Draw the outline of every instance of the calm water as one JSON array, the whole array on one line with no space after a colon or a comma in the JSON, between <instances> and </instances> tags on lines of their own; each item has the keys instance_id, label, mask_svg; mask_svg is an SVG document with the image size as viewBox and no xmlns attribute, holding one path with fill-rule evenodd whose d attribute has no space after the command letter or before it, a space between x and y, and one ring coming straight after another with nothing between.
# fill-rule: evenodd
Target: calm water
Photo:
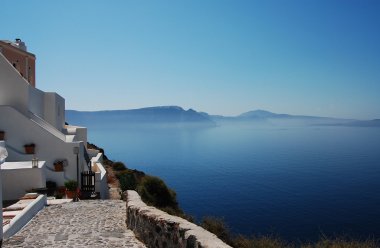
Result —
<instances>
[{"instance_id":1,"label":"calm water","mask_svg":"<svg viewBox=\"0 0 380 248\"><path fill-rule=\"evenodd\" d=\"M203 216L222 216L233 231L246 234L259 233L266 234L273 233L289 240L312 240L324 235L353 235L357 237L380 236L380 128L324 127L295 127L285 128L273 127L225 126L201 129L129 128L122 126L92 126L86 123L89 127L90 141L104 147L111 159L123 161L131 168L135 168L164 179L177 193L181 207L199 220Z\"/></svg>"}]
</instances>

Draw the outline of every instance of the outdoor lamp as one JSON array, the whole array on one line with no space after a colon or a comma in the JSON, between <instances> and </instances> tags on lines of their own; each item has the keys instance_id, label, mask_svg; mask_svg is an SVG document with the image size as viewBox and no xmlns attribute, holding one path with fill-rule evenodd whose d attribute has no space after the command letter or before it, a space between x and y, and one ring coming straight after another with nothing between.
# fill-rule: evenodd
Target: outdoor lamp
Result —
<instances>
[{"instance_id":1,"label":"outdoor lamp","mask_svg":"<svg viewBox=\"0 0 380 248\"><path fill-rule=\"evenodd\" d=\"M39 162L38 158L34 157L32 160L32 168L38 168L38 164Z\"/></svg>"},{"instance_id":2,"label":"outdoor lamp","mask_svg":"<svg viewBox=\"0 0 380 248\"><path fill-rule=\"evenodd\" d=\"M76 160L77 174L77 186L78 184L77 188L79 185L79 151L80 153L79 147L73 147L73 152L76 156ZM78 195L78 193L77 193L75 198L74 201L78 201L79 200Z\"/></svg>"}]
</instances>

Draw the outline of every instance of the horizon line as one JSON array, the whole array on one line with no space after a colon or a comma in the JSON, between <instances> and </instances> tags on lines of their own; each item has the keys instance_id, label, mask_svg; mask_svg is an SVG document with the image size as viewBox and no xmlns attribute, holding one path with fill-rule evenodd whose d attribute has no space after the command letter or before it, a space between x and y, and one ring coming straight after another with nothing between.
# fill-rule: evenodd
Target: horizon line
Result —
<instances>
[{"instance_id":1,"label":"horizon line","mask_svg":"<svg viewBox=\"0 0 380 248\"><path fill-rule=\"evenodd\" d=\"M237 115L231 115L211 114L209 113L204 111L200 111L193 108L190 108L186 109L180 106L176 105L160 105L156 106L152 106L136 108L126 109L114 109L92 110L86 110L68 109L64 110L67 111L88 112L101 112L122 111L126 111L137 110L153 108L179 108L185 111L192 110L196 111L198 113L205 113L211 116L232 117L238 117L246 113L251 112L259 111L263 111L274 114L280 115L284 115L308 117L329 118L335 119L350 120L375 120L380 119L380 118L363 119L359 118L353 118L329 116L307 115L309 114L297 114L281 113L273 112L268 110L262 109L255 109L246 111L241 113Z\"/></svg>"}]
</instances>

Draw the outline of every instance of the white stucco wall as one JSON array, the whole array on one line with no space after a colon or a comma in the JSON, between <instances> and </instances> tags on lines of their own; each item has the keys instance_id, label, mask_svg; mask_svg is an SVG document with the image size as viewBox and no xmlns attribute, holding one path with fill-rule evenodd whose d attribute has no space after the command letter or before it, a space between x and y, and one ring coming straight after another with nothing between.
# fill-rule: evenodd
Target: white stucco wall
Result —
<instances>
[{"instance_id":1,"label":"white stucco wall","mask_svg":"<svg viewBox=\"0 0 380 248\"><path fill-rule=\"evenodd\" d=\"M20 198L26 194L26 191L35 188L42 188L46 187L46 182L44 166L45 168L45 161L39 161L38 168L32 168L32 161L27 161L25 162L5 162L1 167L2 193L3 200L15 200Z\"/></svg>"},{"instance_id":2,"label":"white stucco wall","mask_svg":"<svg viewBox=\"0 0 380 248\"><path fill-rule=\"evenodd\" d=\"M2 184L1 167L4 162L5 162L5 158L0 158L0 222L3 223L3 219L2 202ZM2 241L3 237L3 228L0 228L0 242ZM0 141L0 147L5 148L5 146L4 141Z\"/></svg>"},{"instance_id":3,"label":"white stucco wall","mask_svg":"<svg viewBox=\"0 0 380 248\"><path fill-rule=\"evenodd\" d=\"M95 156L91 158L92 168L92 169L95 173L95 191L100 193L100 198L103 199L108 199L109 195L108 194L107 173L102 163L103 159L103 154L99 152L97 152ZM94 153L94 151L98 151L91 148L91 152L89 154Z\"/></svg>"},{"instance_id":4,"label":"white stucco wall","mask_svg":"<svg viewBox=\"0 0 380 248\"><path fill-rule=\"evenodd\" d=\"M34 155L30 154L26 154L25 155L24 150L20 150L20 147L16 148L11 147L8 143L6 147L9 155L12 159L12 161L30 161L32 160Z\"/></svg>"},{"instance_id":5,"label":"white stucco wall","mask_svg":"<svg viewBox=\"0 0 380 248\"><path fill-rule=\"evenodd\" d=\"M46 161L46 179L54 181L61 187L67 179L76 180L77 176L76 161L76 156L73 152L73 147L80 147L79 163L80 167L80 173L83 169L83 155L84 147L83 142L67 142L59 138L42 127L29 119L15 109L8 106L0 106L0 116L7 116L7 118L0 118L0 128L6 132L7 145L19 151L17 152L13 151L9 153L8 161L19 161L20 156L24 153L24 145L30 143L36 144L36 152L35 156ZM67 165L64 169L64 172L55 172L54 170L53 163L58 159L67 159ZM28 157L32 155L24 155Z\"/></svg>"},{"instance_id":6,"label":"white stucco wall","mask_svg":"<svg viewBox=\"0 0 380 248\"><path fill-rule=\"evenodd\" d=\"M44 104L45 106L44 99L44 92L41 91L35 88L29 86L28 88L29 93L28 100L28 110L43 118L44 118Z\"/></svg>"},{"instance_id":7,"label":"white stucco wall","mask_svg":"<svg viewBox=\"0 0 380 248\"><path fill-rule=\"evenodd\" d=\"M87 128L85 127L76 127L76 132L75 141L83 141L87 148Z\"/></svg>"},{"instance_id":8,"label":"white stucco wall","mask_svg":"<svg viewBox=\"0 0 380 248\"><path fill-rule=\"evenodd\" d=\"M52 92L48 92L44 94L44 103L45 101L44 110L44 119L52 125L57 129L61 131L64 125L65 121L65 100L61 96L56 93Z\"/></svg>"},{"instance_id":9,"label":"white stucco wall","mask_svg":"<svg viewBox=\"0 0 380 248\"><path fill-rule=\"evenodd\" d=\"M65 99L55 93L46 93L31 86L9 62L1 53L0 55L0 129L6 131L7 145L10 149L8 161L21 161L30 160L34 156L24 154L24 145L30 143L36 144L36 152L35 156L46 161L46 179L54 181L61 187L69 179L76 180L77 176L77 165L76 156L73 151L74 147L80 147L79 162L79 173L83 171L85 165L84 158L84 152L87 142L87 128L78 128L75 134L66 136L62 133L65 119ZM64 172L54 172L53 163L59 159L67 159L67 165L64 169Z\"/></svg>"},{"instance_id":10,"label":"white stucco wall","mask_svg":"<svg viewBox=\"0 0 380 248\"><path fill-rule=\"evenodd\" d=\"M31 86L8 61L1 53L0 56L0 105L8 105L13 107L27 116L29 111L39 116L52 125L52 126L61 131L64 125L65 117L65 100L56 93L52 93L50 92L46 93L38 89Z\"/></svg>"},{"instance_id":11,"label":"white stucco wall","mask_svg":"<svg viewBox=\"0 0 380 248\"><path fill-rule=\"evenodd\" d=\"M99 150L93 149L87 149L87 151L91 159L91 161L95 162L100 160L98 159L100 158L96 158L99 157L103 154L99 153Z\"/></svg>"},{"instance_id":12,"label":"white stucco wall","mask_svg":"<svg viewBox=\"0 0 380 248\"><path fill-rule=\"evenodd\" d=\"M96 165L97 169L98 168L95 174L95 191L100 193L100 198L103 199L108 199L108 187L107 180L106 171L103 166L100 162L97 162Z\"/></svg>"},{"instance_id":13,"label":"white stucco wall","mask_svg":"<svg viewBox=\"0 0 380 248\"><path fill-rule=\"evenodd\" d=\"M8 105L12 106L17 109L21 112L26 114L28 107L29 87L31 87L12 65L8 61L1 53L0 56L0 105Z\"/></svg>"}]
</instances>

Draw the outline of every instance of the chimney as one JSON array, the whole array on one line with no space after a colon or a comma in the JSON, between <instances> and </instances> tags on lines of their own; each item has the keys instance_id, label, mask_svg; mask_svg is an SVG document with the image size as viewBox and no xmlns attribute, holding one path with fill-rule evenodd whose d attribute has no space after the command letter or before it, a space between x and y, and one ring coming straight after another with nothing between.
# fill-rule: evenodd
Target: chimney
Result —
<instances>
[{"instance_id":1,"label":"chimney","mask_svg":"<svg viewBox=\"0 0 380 248\"><path fill-rule=\"evenodd\" d=\"M27 51L27 48L25 44L21 39L17 38L16 37L15 42L16 46L20 49L24 51Z\"/></svg>"}]
</instances>

